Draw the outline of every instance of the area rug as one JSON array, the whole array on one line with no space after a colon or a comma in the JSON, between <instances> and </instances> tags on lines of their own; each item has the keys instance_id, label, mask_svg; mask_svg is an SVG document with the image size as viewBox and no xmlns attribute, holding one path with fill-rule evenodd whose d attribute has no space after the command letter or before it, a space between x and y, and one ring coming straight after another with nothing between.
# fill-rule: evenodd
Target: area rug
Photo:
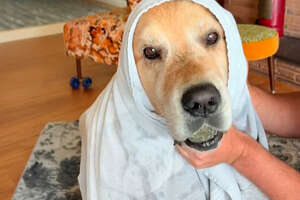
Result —
<instances>
[{"instance_id":1,"label":"area rug","mask_svg":"<svg viewBox=\"0 0 300 200\"><path fill-rule=\"evenodd\" d=\"M77 177L79 173L80 157L80 150L81 142L78 129L78 121L66 122L48 123L42 132L26 166L12 199L15 200L80 200L81 198L80 192L78 186Z\"/></svg>"},{"instance_id":2,"label":"area rug","mask_svg":"<svg viewBox=\"0 0 300 200\"><path fill-rule=\"evenodd\" d=\"M44 128L29 160L13 196L12 200L80 200L81 198L80 191L78 186L77 177L79 173L80 157L80 150L81 142L78 127L78 121L72 122L62 122L50 123ZM280 159L287 163L300 172L300 139L288 139L277 137L273 135L268 135L269 143L271 152Z\"/></svg>"},{"instance_id":3,"label":"area rug","mask_svg":"<svg viewBox=\"0 0 300 200\"><path fill-rule=\"evenodd\" d=\"M108 9L100 6L96 0L92 1L93 0L25 0L1 0L0 11L0 30L8 30L28 27L44 25L67 21L76 18L102 12Z\"/></svg>"}]
</instances>

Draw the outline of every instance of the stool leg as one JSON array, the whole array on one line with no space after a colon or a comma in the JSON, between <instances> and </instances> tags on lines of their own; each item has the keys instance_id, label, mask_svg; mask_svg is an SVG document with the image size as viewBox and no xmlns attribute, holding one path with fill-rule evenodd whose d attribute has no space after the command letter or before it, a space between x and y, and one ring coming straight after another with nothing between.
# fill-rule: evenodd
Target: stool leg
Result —
<instances>
[{"instance_id":1,"label":"stool leg","mask_svg":"<svg viewBox=\"0 0 300 200\"><path fill-rule=\"evenodd\" d=\"M269 57L267 58L268 62L269 78L270 83L270 87L272 94L275 94L275 67L274 56Z\"/></svg>"},{"instance_id":2,"label":"stool leg","mask_svg":"<svg viewBox=\"0 0 300 200\"><path fill-rule=\"evenodd\" d=\"M76 65L77 77L80 81L82 78L81 63L81 59L80 58L76 58Z\"/></svg>"}]
</instances>

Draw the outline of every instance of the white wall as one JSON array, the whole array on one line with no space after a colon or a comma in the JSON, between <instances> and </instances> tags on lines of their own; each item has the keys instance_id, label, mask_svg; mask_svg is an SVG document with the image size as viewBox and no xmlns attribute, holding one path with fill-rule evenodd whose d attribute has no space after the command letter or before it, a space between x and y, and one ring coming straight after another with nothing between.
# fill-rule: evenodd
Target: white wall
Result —
<instances>
[{"instance_id":1,"label":"white wall","mask_svg":"<svg viewBox=\"0 0 300 200\"><path fill-rule=\"evenodd\" d=\"M47 25L30 27L17 29L4 31L0 31L0 43L13 41L18 40L27 39L32 38L45 36L54 34L58 34L63 32L63 27L65 23L63 21L62 23L52 24Z\"/></svg>"},{"instance_id":2,"label":"white wall","mask_svg":"<svg viewBox=\"0 0 300 200\"><path fill-rule=\"evenodd\" d=\"M121 7L126 7L126 0L98 0L96 1L102 2L116 6Z\"/></svg>"}]
</instances>

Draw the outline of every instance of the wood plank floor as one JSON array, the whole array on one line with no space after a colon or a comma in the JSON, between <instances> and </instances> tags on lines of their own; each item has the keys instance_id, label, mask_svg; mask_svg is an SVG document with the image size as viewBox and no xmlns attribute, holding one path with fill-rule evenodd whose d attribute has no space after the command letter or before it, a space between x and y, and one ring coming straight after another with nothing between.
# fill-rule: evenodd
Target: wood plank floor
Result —
<instances>
[{"instance_id":1,"label":"wood plank floor","mask_svg":"<svg viewBox=\"0 0 300 200\"><path fill-rule=\"evenodd\" d=\"M10 199L12 195L32 150L41 131L47 122L76 120L80 115L95 99L111 78L117 68L97 64L90 61L84 61L83 66L83 73L92 77L94 82L92 89L85 91L81 89L76 91L72 90L69 85L69 81L71 76L75 75L74 59L65 56L64 49L63 40L61 35L54 35L45 37L0 44L0 89L1 93L0 100L0 200L6 200ZM268 80L264 77L250 72L250 81L261 88L268 89ZM276 83L278 92L286 92L295 91L298 89L283 83Z\"/></svg>"}]
</instances>

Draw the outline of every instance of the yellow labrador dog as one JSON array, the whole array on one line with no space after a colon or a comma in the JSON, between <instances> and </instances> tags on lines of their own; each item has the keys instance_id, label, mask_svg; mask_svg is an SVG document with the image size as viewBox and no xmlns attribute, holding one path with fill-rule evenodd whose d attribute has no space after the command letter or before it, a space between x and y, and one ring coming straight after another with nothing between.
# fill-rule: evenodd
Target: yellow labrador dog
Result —
<instances>
[{"instance_id":1,"label":"yellow labrador dog","mask_svg":"<svg viewBox=\"0 0 300 200\"><path fill-rule=\"evenodd\" d=\"M226 45L224 31L216 18L205 8L200 5L187 0L182 0L164 3L151 9L140 18L135 31L133 43L134 56L140 78L143 86L150 101L154 107L157 113L165 118L171 131L172 136L177 144L185 144L198 150L204 151L216 148L224 132L230 128L232 122L231 107L227 86L228 76L228 63Z\"/></svg>"},{"instance_id":2,"label":"yellow labrador dog","mask_svg":"<svg viewBox=\"0 0 300 200\"><path fill-rule=\"evenodd\" d=\"M217 147L223 135L231 126L232 122L238 128L250 134L261 143L267 145L263 129L252 105L246 82L246 62L236 24L231 14L224 10L213 0L154 0L144 0L134 9L129 17L124 33L122 48L117 72L103 92L94 103L80 118L82 144L81 163L79 181L83 198L92 200L113 199L139 200L160 199L266 199L255 186L228 165L224 164L206 169L196 170L185 161L172 146L173 140L179 144L186 145L200 151L206 151ZM153 110L161 116L153 114Z\"/></svg>"}]
</instances>

